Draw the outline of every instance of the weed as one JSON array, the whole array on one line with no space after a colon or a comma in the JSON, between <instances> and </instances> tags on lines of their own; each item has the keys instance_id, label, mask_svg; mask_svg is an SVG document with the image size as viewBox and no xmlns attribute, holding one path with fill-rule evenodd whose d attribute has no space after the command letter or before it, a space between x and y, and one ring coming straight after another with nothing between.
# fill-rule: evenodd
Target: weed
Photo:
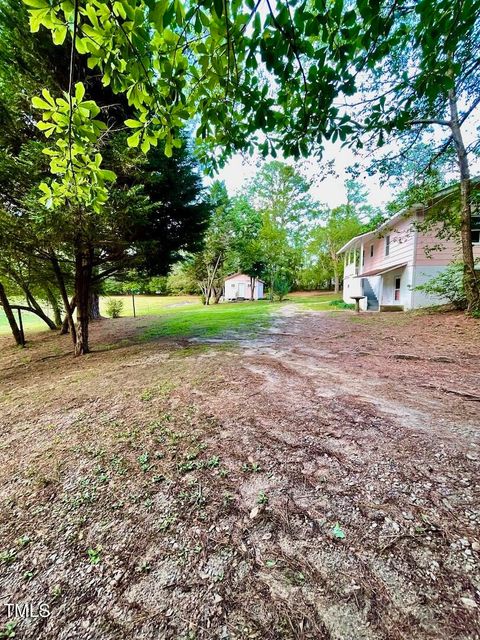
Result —
<instances>
[{"instance_id":1,"label":"weed","mask_svg":"<svg viewBox=\"0 0 480 640\"><path fill-rule=\"evenodd\" d=\"M142 393L140 397L141 400L145 402L152 400L154 396L154 391L151 389L145 389Z\"/></svg>"},{"instance_id":2,"label":"weed","mask_svg":"<svg viewBox=\"0 0 480 640\"><path fill-rule=\"evenodd\" d=\"M140 465L140 467L144 473L148 472L151 467L150 463L149 465L149 460L150 460L148 452L145 452L138 456L138 461Z\"/></svg>"},{"instance_id":3,"label":"weed","mask_svg":"<svg viewBox=\"0 0 480 640\"><path fill-rule=\"evenodd\" d=\"M229 476L230 471L224 467L219 470L219 475L221 478L225 478Z\"/></svg>"},{"instance_id":4,"label":"weed","mask_svg":"<svg viewBox=\"0 0 480 640\"><path fill-rule=\"evenodd\" d=\"M12 548L7 550L0 552L0 566L1 564L5 565L9 565L13 563L16 559L16 550Z\"/></svg>"},{"instance_id":5,"label":"weed","mask_svg":"<svg viewBox=\"0 0 480 640\"><path fill-rule=\"evenodd\" d=\"M127 469L125 464L125 460L124 458L120 456L115 455L111 458L110 462L114 472L120 475L124 475L126 473Z\"/></svg>"},{"instance_id":6,"label":"weed","mask_svg":"<svg viewBox=\"0 0 480 640\"><path fill-rule=\"evenodd\" d=\"M299 571L294 571L288 568L285 572L285 576L288 582L293 586L303 586L306 579L303 573Z\"/></svg>"},{"instance_id":7,"label":"weed","mask_svg":"<svg viewBox=\"0 0 480 640\"><path fill-rule=\"evenodd\" d=\"M7 622L3 629L0 629L0 637L1 639L6 638L13 638L16 636L15 629L17 625L17 621L10 621L12 622Z\"/></svg>"},{"instance_id":8,"label":"weed","mask_svg":"<svg viewBox=\"0 0 480 640\"><path fill-rule=\"evenodd\" d=\"M31 543L31 538L27 535L23 535L15 540L15 542L18 546L22 548L27 546Z\"/></svg>"},{"instance_id":9,"label":"weed","mask_svg":"<svg viewBox=\"0 0 480 640\"><path fill-rule=\"evenodd\" d=\"M343 539L346 537L344 532L340 526L338 521L332 529L332 532L335 538L339 539Z\"/></svg>"},{"instance_id":10,"label":"weed","mask_svg":"<svg viewBox=\"0 0 480 640\"><path fill-rule=\"evenodd\" d=\"M257 498L257 504L264 505L268 504L269 500L268 496L266 495L264 491L260 491Z\"/></svg>"},{"instance_id":11,"label":"weed","mask_svg":"<svg viewBox=\"0 0 480 640\"><path fill-rule=\"evenodd\" d=\"M220 463L220 458L217 456L212 456L206 463L206 467L211 469L219 467Z\"/></svg>"},{"instance_id":12,"label":"weed","mask_svg":"<svg viewBox=\"0 0 480 640\"><path fill-rule=\"evenodd\" d=\"M97 565L100 563L101 559L101 552L102 548L100 547L95 548L97 549L89 548L87 552L88 559L91 565Z\"/></svg>"},{"instance_id":13,"label":"weed","mask_svg":"<svg viewBox=\"0 0 480 640\"><path fill-rule=\"evenodd\" d=\"M159 531L165 531L169 529L171 525L175 523L176 521L176 516L174 515L170 515L163 519L158 526Z\"/></svg>"},{"instance_id":14,"label":"weed","mask_svg":"<svg viewBox=\"0 0 480 640\"><path fill-rule=\"evenodd\" d=\"M223 497L223 506L227 508L231 505L234 499L234 495L228 492L224 492Z\"/></svg>"},{"instance_id":15,"label":"weed","mask_svg":"<svg viewBox=\"0 0 480 640\"><path fill-rule=\"evenodd\" d=\"M261 471L261 466L257 463L244 463L242 466L242 471L245 472L250 472L257 473Z\"/></svg>"},{"instance_id":16,"label":"weed","mask_svg":"<svg viewBox=\"0 0 480 640\"><path fill-rule=\"evenodd\" d=\"M51 589L51 594L54 599L59 598L62 593L61 585L57 584Z\"/></svg>"},{"instance_id":17,"label":"weed","mask_svg":"<svg viewBox=\"0 0 480 640\"><path fill-rule=\"evenodd\" d=\"M272 568L276 566L276 562L277 561L270 559L265 561L267 562L265 563L268 568Z\"/></svg>"},{"instance_id":18,"label":"weed","mask_svg":"<svg viewBox=\"0 0 480 640\"><path fill-rule=\"evenodd\" d=\"M151 571L151 567L149 563L146 561L144 561L138 565L136 569L138 573L148 573Z\"/></svg>"},{"instance_id":19,"label":"weed","mask_svg":"<svg viewBox=\"0 0 480 640\"><path fill-rule=\"evenodd\" d=\"M33 579L37 572L37 570L33 569L35 570L28 570L23 573L23 579L27 582L28 582Z\"/></svg>"}]
</instances>

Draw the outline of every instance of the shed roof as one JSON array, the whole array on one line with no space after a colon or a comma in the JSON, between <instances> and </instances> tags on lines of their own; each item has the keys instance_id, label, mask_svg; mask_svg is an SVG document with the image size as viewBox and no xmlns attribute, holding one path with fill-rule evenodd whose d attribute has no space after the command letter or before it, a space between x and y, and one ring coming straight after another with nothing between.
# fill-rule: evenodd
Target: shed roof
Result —
<instances>
[{"instance_id":1,"label":"shed roof","mask_svg":"<svg viewBox=\"0 0 480 640\"><path fill-rule=\"evenodd\" d=\"M236 272L225 277L225 281L226 281L235 277L242 276L243 276L247 279L250 280L250 276L241 272ZM264 282L263 280L259 278L255 278L256 281L261 283L264 284Z\"/></svg>"}]
</instances>

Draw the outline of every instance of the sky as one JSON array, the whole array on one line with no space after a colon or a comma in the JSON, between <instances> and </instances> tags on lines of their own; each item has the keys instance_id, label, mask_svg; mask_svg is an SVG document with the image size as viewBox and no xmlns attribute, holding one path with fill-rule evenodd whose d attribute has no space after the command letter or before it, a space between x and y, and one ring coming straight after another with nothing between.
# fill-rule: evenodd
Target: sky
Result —
<instances>
[{"instance_id":1,"label":"sky","mask_svg":"<svg viewBox=\"0 0 480 640\"><path fill-rule=\"evenodd\" d=\"M311 195L318 201L327 204L330 208L346 203L346 194L344 186L345 180L350 177L347 171L348 167L354 165L358 159L352 151L346 148L342 148L340 144L335 145L329 144L326 149L322 161L315 158L298 161L296 165L305 177L313 180L313 184L310 190ZM253 178L264 160L258 155L251 156L236 154L216 176L216 178L225 182L228 192L232 196L241 191L243 186ZM382 207L392 198L393 192L388 185L381 185L379 177L363 174L358 179L362 181L369 193L369 204ZM334 172L331 176L323 165L330 160L334 160ZM280 153L277 159L282 160ZM294 164L291 160L285 161Z\"/></svg>"}]
</instances>

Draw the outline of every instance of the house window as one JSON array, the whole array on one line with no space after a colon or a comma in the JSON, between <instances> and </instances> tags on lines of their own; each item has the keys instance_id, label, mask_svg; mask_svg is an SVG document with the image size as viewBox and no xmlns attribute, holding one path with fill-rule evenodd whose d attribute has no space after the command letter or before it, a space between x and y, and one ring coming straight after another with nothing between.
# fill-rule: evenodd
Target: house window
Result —
<instances>
[{"instance_id":1,"label":"house window","mask_svg":"<svg viewBox=\"0 0 480 640\"><path fill-rule=\"evenodd\" d=\"M472 242L474 244L480 244L480 216L476 215L472 217L472 228L471 226Z\"/></svg>"},{"instance_id":2,"label":"house window","mask_svg":"<svg viewBox=\"0 0 480 640\"><path fill-rule=\"evenodd\" d=\"M389 256L390 250L390 235L387 235L385 238L385 256Z\"/></svg>"},{"instance_id":3,"label":"house window","mask_svg":"<svg viewBox=\"0 0 480 640\"><path fill-rule=\"evenodd\" d=\"M394 300L396 301L400 301L400 296L401 278L396 276L395 281Z\"/></svg>"},{"instance_id":4,"label":"house window","mask_svg":"<svg viewBox=\"0 0 480 640\"><path fill-rule=\"evenodd\" d=\"M374 247L373 243L370 247L370 257L373 257L374 255Z\"/></svg>"}]
</instances>

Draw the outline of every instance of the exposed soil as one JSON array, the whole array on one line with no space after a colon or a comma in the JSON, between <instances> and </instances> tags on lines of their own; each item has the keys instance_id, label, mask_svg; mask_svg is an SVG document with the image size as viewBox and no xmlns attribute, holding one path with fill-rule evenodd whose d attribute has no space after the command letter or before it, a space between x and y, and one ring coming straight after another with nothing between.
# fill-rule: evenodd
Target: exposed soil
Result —
<instances>
[{"instance_id":1,"label":"exposed soil","mask_svg":"<svg viewBox=\"0 0 480 640\"><path fill-rule=\"evenodd\" d=\"M7 603L32 604L32 614L45 602L51 615L16 619L15 637L36 640L208 639L459 640L480 639L480 443L479 322L457 314L403 314L301 313L287 305L270 330L252 340L196 342L166 340L144 343L135 338L153 319L143 318L99 322L91 331L98 351L73 361L67 337L41 335L22 353L10 347L7 338L0 338L0 555L0 638L15 621L7 615Z\"/></svg>"}]
</instances>

